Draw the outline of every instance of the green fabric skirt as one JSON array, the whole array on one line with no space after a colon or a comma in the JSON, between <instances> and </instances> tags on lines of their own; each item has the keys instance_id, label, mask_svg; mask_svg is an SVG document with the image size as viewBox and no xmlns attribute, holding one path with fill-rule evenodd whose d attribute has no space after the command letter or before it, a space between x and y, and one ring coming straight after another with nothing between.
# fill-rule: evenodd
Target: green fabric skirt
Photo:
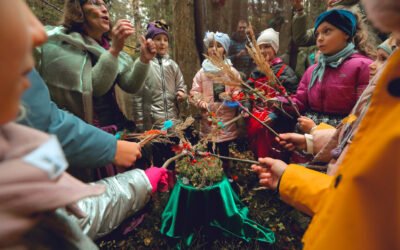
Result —
<instances>
[{"instance_id":1,"label":"green fabric skirt","mask_svg":"<svg viewBox=\"0 0 400 250\"><path fill-rule=\"evenodd\" d=\"M225 176L222 181L212 186L204 188L198 189L188 185L184 185L179 179L171 193L170 197L162 216L161 233L172 238L184 240L187 247L192 243L194 233L203 228L212 227L221 230L224 235L241 238L247 242L251 240L257 240L261 242L274 243L275 239L274 233L270 230L249 219L248 216L249 211L247 207L242 204L237 195L233 190L227 178Z\"/></svg>"}]
</instances>

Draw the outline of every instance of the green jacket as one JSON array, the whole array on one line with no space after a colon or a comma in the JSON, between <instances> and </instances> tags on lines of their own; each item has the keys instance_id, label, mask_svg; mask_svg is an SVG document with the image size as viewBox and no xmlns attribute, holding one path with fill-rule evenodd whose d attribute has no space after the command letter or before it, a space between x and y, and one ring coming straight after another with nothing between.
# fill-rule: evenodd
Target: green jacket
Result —
<instances>
[{"instance_id":1,"label":"green jacket","mask_svg":"<svg viewBox=\"0 0 400 250\"><path fill-rule=\"evenodd\" d=\"M121 52L118 58L112 55L102 47L93 39L76 32L66 33L66 29L61 26L53 27L47 25L46 30L49 37L48 42L35 51L36 65L39 72L48 86L50 91L52 100L61 108L66 109L89 123L93 123L93 97L100 97L106 94L116 83L125 91L131 93L137 92L142 86L147 75L149 65L139 62L134 63L128 54Z\"/></svg>"}]
</instances>

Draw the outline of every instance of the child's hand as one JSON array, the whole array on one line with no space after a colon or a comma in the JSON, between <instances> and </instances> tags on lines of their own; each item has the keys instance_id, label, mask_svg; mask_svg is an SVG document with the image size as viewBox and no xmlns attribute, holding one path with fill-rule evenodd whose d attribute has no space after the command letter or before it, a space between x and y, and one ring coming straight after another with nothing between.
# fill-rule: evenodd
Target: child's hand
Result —
<instances>
[{"instance_id":1,"label":"child's hand","mask_svg":"<svg viewBox=\"0 0 400 250\"><path fill-rule=\"evenodd\" d=\"M248 118L249 116L250 115L246 112L242 110L240 113L243 118Z\"/></svg>"},{"instance_id":2,"label":"child's hand","mask_svg":"<svg viewBox=\"0 0 400 250\"><path fill-rule=\"evenodd\" d=\"M180 102L186 99L187 97L187 95L182 91L178 91L176 97L179 102Z\"/></svg>"},{"instance_id":3,"label":"child's hand","mask_svg":"<svg viewBox=\"0 0 400 250\"><path fill-rule=\"evenodd\" d=\"M155 44L152 39L148 39L146 40L144 36L141 36L140 39L141 46L140 49L141 52L140 57L140 61L147 64L155 57L156 53L156 49Z\"/></svg>"},{"instance_id":4,"label":"child's hand","mask_svg":"<svg viewBox=\"0 0 400 250\"><path fill-rule=\"evenodd\" d=\"M118 140L117 143L115 156L114 160L114 164L120 167L130 167L134 164L137 159L141 158L141 148L139 144L138 143L121 140Z\"/></svg>"},{"instance_id":5,"label":"child's hand","mask_svg":"<svg viewBox=\"0 0 400 250\"><path fill-rule=\"evenodd\" d=\"M298 122L300 130L305 133L310 133L312 128L316 126L315 122L311 119L307 117L303 116L302 116L298 118Z\"/></svg>"},{"instance_id":6,"label":"child's hand","mask_svg":"<svg viewBox=\"0 0 400 250\"><path fill-rule=\"evenodd\" d=\"M269 189L276 190L277 188L278 183L286 168L287 168L287 164L282 161L266 157L268 158L259 158L258 161L262 164L260 165L253 165L251 166L253 171L257 174L260 180L259 183L263 186L268 188Z\"/></svg>"},{"instance_id":7,"label":"child's hand","mask_svg":"<svg viewBox=\"0 0 400 250\"><path fill-rule=\"evenodd\" d=\"M287 133L285 134L280 134L279 137L277 137L275 138L278 143L286 149L290 151L294 151L296 148L301 150L305 150L307 146L306 141L306 139L304 135L295 133Z\"/></svg>"},{"instance_id":8,"label":"child's hand","mask_svg":"<svg viewBox=\"0 0 400 250\"><path fill-rule=\"evenodd\" d=\"M151 167L147 169L146 168L145 173L149 180L152 187L152 191L153 193L157 191L163 192L168 191L168 173L167 169L163 168L153 167Z\"/></svg>"},{"instance_id":9,"label":"child's hand","mask_svg":"<svg viewBox=\"0 0 400 250\"><path fill-rule=\"evenodd\" d=\"M208 110L208 103L204 101L200 101L199 106L201 109Z\"/></svg>"}]
</instances>

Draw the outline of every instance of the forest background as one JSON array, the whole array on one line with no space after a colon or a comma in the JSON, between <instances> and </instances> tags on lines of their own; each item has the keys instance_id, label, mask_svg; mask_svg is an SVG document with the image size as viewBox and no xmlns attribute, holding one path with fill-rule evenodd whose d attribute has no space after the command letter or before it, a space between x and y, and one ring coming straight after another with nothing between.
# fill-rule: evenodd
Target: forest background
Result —
<instances>
[{"instance_id":1,"label":"forest background","mask_svg":"<svg viewBox=\"0 0 400 250\"><path fill-rule=\"evenodd\" d=\"M124 50L133 57L138 57L138 37L145 34L147 23L155 20L164 19L170 26L170 55L179 65L183 73L186 84L191 88L193 77L200 68L201 62L205 51L202 42L205 31L220 31L230 35L236 31L238 21L242 19L247 20L252 24L256 34L267 28L271 27L280 32L280 54L284 54L288 63L295 69L297 58L304 50L294 46L291 35L293 11L292 6L292 0L105 0L110 6L110 14L113 22L122 18L131 20L136 29L136 34L127 40ZM236 164L232 170L237 179L233 185L241 200L249 209L251 218L276 232L277 242L272 245L263 244L256 241L248 243L242 240L209 235L201 231L197 232L191 249L302 249L301 239L310 219L283 203L275 193L259 189L257 177L251 173L250 169ZM161 193L157 197L153 197L152 201L140 214L147 214L142 224L132 233L125 236L118 230L112 234L96 242L101 249L176 249L176 242L171 242L159 232L161 214L169 198L169 193ZM64 0L26 0L37 17L46 25L55 25L59 24L63 11ZM326 9L325 0L304 0L304 6L308 20L307 25L311 27L317 15ZM249 151L243 152L235 151L238 158L251 158Z\"/></svg>"},{"instance_id":2,"label":"forest background","mask_svg":"<svg viewBox=\"0 0 400 250\"><path fill-rule=\"evenodd\" d=\"M280 32L280 54L286 53L288 62L293 69L296 64L298 50L291 41L291 26L293 13L292 8L292 0L105 0L111 6L109 10L113 21L123 18L131 20L136 29L136 34L127 41L125 50L135 58L138 38L145 33L147 22L156 20L165 19L171 28L170 55L177 62L181 69L186 83L191 87L191 80L200 67L204 51L202 41L205 31L220 31L231 35L236 29L238 21L242 19L247 20L252 24L256 34L267 28L271 27ZM62 15L64 0L26 0L34 12L44 25L55 25L59 23ZM311 27L317 15L326 9L325 0L304 0L305 11L308 15L308 26Z\"/></svg>"}]
</instances>

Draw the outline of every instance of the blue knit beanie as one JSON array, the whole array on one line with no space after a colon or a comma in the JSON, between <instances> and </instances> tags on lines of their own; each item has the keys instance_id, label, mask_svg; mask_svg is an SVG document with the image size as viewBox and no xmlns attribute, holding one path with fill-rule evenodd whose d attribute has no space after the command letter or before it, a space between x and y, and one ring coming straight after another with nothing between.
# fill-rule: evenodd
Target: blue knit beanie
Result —
<instances>
[{"instance_id":1,"label":"blue knit beanie","mask_svg":"<svg viewBox=\"0 0 400 250\"><path fill-rule=\"evenodd\" d=\"M347 10L344 10L335 9L324 12L318 16L315 22L314 29L315 33L317 29L323 22L327 22L341 30L352 38L355 35L356 31L357 19L355 15L351 12Z\"/></svg>"},{"instance_id":2,"label":"blue knit beanie","mask_svg":"<svg viewBox=\"0 0 400 250\"><path fill-rule=\"evenodd\" d=\"M222 45L226 53L227 55L228 53L228 52L230 44L230 39L228 35L224 33L220 32L215 32L217 33L207 31L206 33L203 41L206 47L208 48L211 41L212 42L214 40Z\"/></svg>"},{"instance_id":3,"label":"blue knit beanie","mask_svg":"<svg viewBox=\"0 0 400 250\"><path fill-rule=\"evenodd\" d=\"M383 50L390 55L394 52L393 51L396 47L397 46L393 46L390 42L391 42L391 39L390 38L386 40L377 47L377 49L381 49Z\"/></svg>"}]
</instances>

